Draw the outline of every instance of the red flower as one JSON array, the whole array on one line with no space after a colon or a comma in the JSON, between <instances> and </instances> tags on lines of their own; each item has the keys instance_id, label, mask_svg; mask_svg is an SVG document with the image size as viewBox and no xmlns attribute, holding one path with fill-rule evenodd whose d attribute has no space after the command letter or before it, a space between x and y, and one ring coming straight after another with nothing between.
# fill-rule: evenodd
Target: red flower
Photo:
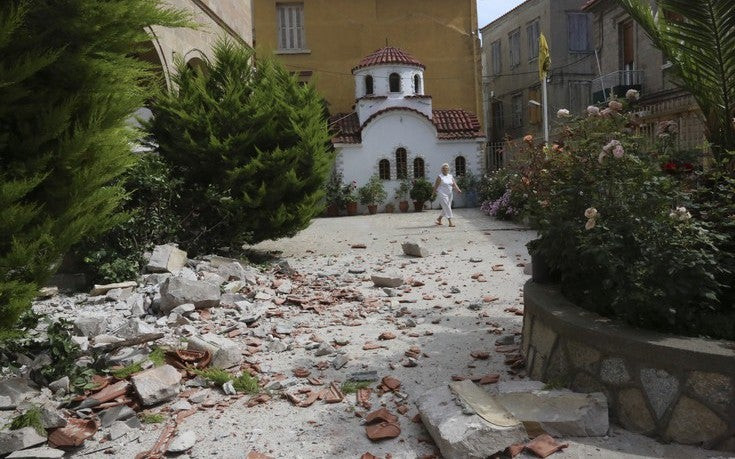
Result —
<instances>
[{"instance_id":1,"label":"red flower","mask_svg":"<svg viewBox=\"0 0 735 459\"><path fill-rule=\"evenodd\" d=\"M677 166L675 162L670 161L670 162L665 163L662 167L663 170L668 172L672 172L677 170Z\"/></svg>"},{"instance_id":2,"label":"red flower","mask_svg":"<svg viewBox=\"0 0 735 459\"><path fill-rule=\"evenodd\" d=\"M694 167L693 164L689 163L684 163L683 165L682 163L682 168L688 172L689 172L693 171Z\"/></svg>"}]
</instances>

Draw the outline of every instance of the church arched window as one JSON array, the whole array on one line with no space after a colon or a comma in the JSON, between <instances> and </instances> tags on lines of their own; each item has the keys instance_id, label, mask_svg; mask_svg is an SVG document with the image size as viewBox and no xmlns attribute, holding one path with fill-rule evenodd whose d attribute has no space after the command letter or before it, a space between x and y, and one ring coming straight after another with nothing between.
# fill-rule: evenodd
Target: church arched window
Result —
<instances>
[{"instance_id":1,"label":"church arched window","mask_svg":"<svg viewBox=\"0 0 735 459\"><path fill-rule=\"evenodd\" d=\"M401 92L401 79L399 74L397 73L393 73L389 75L389 80L390 92L394 93Z\"/></svg>"},{"instance_id":2,"label":"church arched window","mask_svg":"<svg viewBox=\"0 0 735 459\"><path fill-rule=\"evenodd\" d=\"M382 180L390 180L390 164L388 160L387 159L383 159L379 161L379 178Z\"/></svg>"},{"instance_id":3,"label":"church arched window","mask_svg":"<svg viewBox=\"0 0 735 459\"><path fill-rule=\"evenodd\" d=\"M398 148L396 152L396 175L397 179L403 179L407 178L408 174L407 161L407 151L403 148Z\"/></svg>"},{"instance_id":4,"label":"church arched window","mask_svg":"<svg viewBox=\"0 0 735 459\"><path fill-rule=\"evenodd\" d=\"M414 178L425 178L425 163L423 159L423 158L418 157L414 159L413 164L414 172Z\"/></svg>"},{"instance_id":5,"label":"church arched window","mask_svg":"<svg viewBox=\"0 0 735 459\"><path fill-rule=\"evenodd\" d=\"M466 173L466 161L464 157L462 156L458 156L455 160L455 174L457 177L464 176Z\"/></svg>"},{"instance_id":6,"label":"church arched window","mask_svg":"<svg viewBox=\"0 0 735 459\"><path fill-rule=\"evenodd\" d=\"M419 75L417 73L414 77L414 90L415 94L420 94L421 90L420 91L421 84L421 80Z\"/></svg>"},{"instance_id":7,"label":"church arched window","mask_svg":"<svg viewBox=\"0 0 735 459\"><path fill-rule=\"evenodd\" d=\"M372 95L374 92L374 85L373 78L370 74L365 77L365 94L368 95Z\"/></svg>"}]
</instances>

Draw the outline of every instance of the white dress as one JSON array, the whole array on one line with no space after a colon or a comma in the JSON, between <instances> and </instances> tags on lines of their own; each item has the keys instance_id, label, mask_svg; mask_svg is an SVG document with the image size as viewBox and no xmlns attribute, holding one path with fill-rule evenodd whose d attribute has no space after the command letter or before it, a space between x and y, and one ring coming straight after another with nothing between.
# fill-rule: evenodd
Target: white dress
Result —
<instances>
[{"instance_id":1,"label":"white dress","mask_svg":"<svg viewBox=\"0 0 735 459\"><path fill-rule=\"evenodd\" d=\"M453 218L452 208L451 207L453 196L453 186L454 180L451 174L444 175L439 173L438 177L440 182L437 192L437 196L442 209L441 216L449 219Z\"/></svg>"}]
</instances>

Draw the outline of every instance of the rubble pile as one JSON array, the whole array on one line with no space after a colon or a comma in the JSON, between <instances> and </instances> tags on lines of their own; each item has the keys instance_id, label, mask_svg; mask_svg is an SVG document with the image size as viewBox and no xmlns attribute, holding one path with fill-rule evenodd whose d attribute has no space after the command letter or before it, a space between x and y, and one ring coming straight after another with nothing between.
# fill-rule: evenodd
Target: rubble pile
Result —
<instances>
[{"instance_id":1,"label":"rubble pile","mask_svg":"<svg viewBox=\"0 0 735 459\"><path fill-rule=\"evenodd\" d=\"M488 309L499 298L491 296L470 301L456 298L465 285L450 285L439 268L419 265L431 255L419 242L402 245L407 256L397 259L386 258L370 266L358 255L346 266L327 265L324 270L300 274L284 261L259 269L237 260L214 256L191 259L172 243L155 248L140 279L95 287L87 294L63 294L47 288L34 304L34 311L47 317L31 333L30 340L44 341L49 324L63 319L72 323L72 339L81 352L74 364L95 374L82 390L69 375L50 381L38 376L40 369L51 361L48 352L16 356L16 361L3 368L0 379L0 443L0 457L61 457L66 453L116 455L135 450L131 457L149 458L186 453L202 441L204 432L188 427L187 418L203 412L215 418L232 409L248 410L282 401L296 411L331 406L353 414L349 425L377 444L396 438L423 421L427 430L419 441L430 453L422 457L437 457L446 444L466 442L478 436L455 433L444 439L447 420L474 416L446 405L452 398L446 383L471 380L485 387L496 386L504 378L525 376L516 332L509 334L499 323L489 321ZM415 342L421 338L431 339L448 308L442 302L477 312L477 322L496 343L495 347L466 351L467 367L479 373L443 375L444 387L419 398L417 381L409 381L414 398L393 372L432 366L436 355ZM575 419L543 418L544 433L565 434L564 427L595 436L607 428L593 419L606 405L603 398L589 399L594 408L582 413L582 424L570 428ZM565 400L546 396L535 387L530 399L506 393L507 409L524 424L530 424L528 404L540 398L552 408ZM358 359L354 348L366 355L387 355L384 367ZM509 445L527 439L522 427L513 434L500 436ZM496 265L466 282L484 282L503 267ZM11 421L37 416L41 424L10 428ZM504 373L487 372L493 358L509 365ZM270 454L252 449L238 457L268 458ZM523 313L516 307L504 313L511 317ZM431 305L420 311L414 309L418 303ZM573 399L580 411L585 400Z\"/></svg>"}]
</instances>

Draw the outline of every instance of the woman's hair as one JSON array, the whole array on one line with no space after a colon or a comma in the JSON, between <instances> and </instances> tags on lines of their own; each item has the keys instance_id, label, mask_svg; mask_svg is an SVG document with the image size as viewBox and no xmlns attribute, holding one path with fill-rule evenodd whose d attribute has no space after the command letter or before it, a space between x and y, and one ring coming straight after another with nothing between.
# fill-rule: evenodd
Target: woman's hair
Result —
<instances>
[{"instance_id":1,"label":"woman's hair","mask_svg":"<svg viewBox=\"0 0 735 459\"><path fill-rule=\"evenodd\" d=\"M443 169L445 167L449 168L450 167L448 163L444 163L443 165L442 163L441 169Z\"/></svg>"}]
</instances>

